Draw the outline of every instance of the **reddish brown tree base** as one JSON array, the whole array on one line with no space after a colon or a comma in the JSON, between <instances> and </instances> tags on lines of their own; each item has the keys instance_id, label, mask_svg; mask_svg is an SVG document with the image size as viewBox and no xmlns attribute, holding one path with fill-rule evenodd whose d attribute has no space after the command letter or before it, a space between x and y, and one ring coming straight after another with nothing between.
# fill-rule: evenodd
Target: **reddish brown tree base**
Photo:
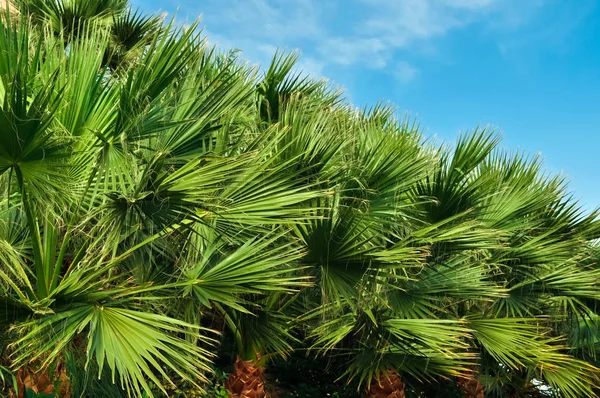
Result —
<instances>
[{"instance_id":1,"label":"reddish brown tree base","mask_svg":"<svg viewBox=\"0 0 600 398\"><path fill-rule=\"evenodd\" d=\"M484 398L485 393L483 385L480 382L478 378L475 376L471 378L465 378L459 379L457 384L462 388L463 392L463 396L466 398Z\"/></svg>"},{"instance_id":2,"label":"reddish brown tree base","mask_svg":"<svg viewBox=\"0 0 600 398\"><path fill-rule=\"evenodd\" d=\"M234 365L234 370L225 384L225 388L229 391L231 398L265 398L266 396L264 388L263 370L251 361L244 361L238 358Z\"/></svg>"},{"instance_id":3,"label":"reddish brown tree base","mask_svg":"<svg viewBox=\"0 0 600 398\"><path fill-rule=\"evenodd\" d=\"M369 388L367 398L406 398L405 391L405 383L401 381L400 377L396 372L388 371L387 375L383 375L379 380L373 380Z\"/></svg>"},{"instance_id":4,"label":"reddish brown tree base","mask_svg":"<svg viewBox=\"0 0 600 398\"><path fill-rule=\"evenodd\" d=\"M55 393L57 397L68 398L71 396L71 385L65 369L61 364L55 369L51 379L49 370L44 370L35 372L30 369L21 368L16 374L16 378L18 391L18 395L14 393L10 394L14 397L23 398L27 390L31 390L37 394L51 394Z\"/></svg>"}]
</instances>

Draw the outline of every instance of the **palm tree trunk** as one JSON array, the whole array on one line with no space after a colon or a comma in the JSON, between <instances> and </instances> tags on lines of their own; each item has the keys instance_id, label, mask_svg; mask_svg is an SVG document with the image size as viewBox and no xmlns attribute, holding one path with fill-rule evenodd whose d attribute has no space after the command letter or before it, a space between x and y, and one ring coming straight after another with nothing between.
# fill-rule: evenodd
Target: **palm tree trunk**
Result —
<instances>
[{"instance_id":1,"label":"palm tree trunk","mask_svg":"<svg viewBox=\"0 0 600 398\"><path fill-rule=\"evenodd\" d=\"M252 361L245 361L238 357L234 365L234 369L224 387L229 391L231 398L265 398L266 396L264 389L263 369L254 362Z\"/></svg>"},{"instance_id":2,"label":"palm tree trunk","mask_svg":"<svg viewBox=\"0 0 600 398\"><path fill-rule=\"evenodd\" d=\"M28 390L32 390L35 394L46 395L56 394L57 397L68 398L71 396L71 384L64 365L60 363L52 373L47 368L38 371L34 371L30 368L22 368L17 372L16 377L18 391L18 395L12 394L19 398L23 398Z\"/></svg>"},{"instance_id":3,"label":"palm tree trunk","mask_svg":"<svg viewBox=\"0 0 600 398\"><path fill-rule=\"evenodd\" d=\"M374 379L369 387L367 398L406 398L405 391L405 384L397 373L389 370L386 375L382 375L378 380Z\"/></svg>"},{"instance_id":4,"label":"palm tree trunk","mask_svg":"<svg viewBox=\"0 0 600 398\"><path fill-rule=\"evenodd\" d=\"M475 373L472 377L459 379L458 384L462 389L464 398L484 398L485 392L484 388Z\"/></svg>"}]
</instances>

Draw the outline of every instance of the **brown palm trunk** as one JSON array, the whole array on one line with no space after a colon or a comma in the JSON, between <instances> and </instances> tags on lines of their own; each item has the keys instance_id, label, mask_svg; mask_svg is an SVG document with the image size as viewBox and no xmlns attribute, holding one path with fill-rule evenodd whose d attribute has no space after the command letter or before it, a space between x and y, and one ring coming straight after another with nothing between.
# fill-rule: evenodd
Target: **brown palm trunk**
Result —
<instances>
[{"instance_id":1,"label":"brown palm trunk","mask_svg":"<svg viewBox=\"0 0 600 398\"><path fill-rule=\"evenodd\" d=\"M264 389L263 369L254 362L252 361L244 361L238 358L234 365L234 370L225 384L225 388L229 391L231 398L265 398L266 396Z\"/></svg>"},{"instance_id":2,"label":"brown palm trunk","mask_svg":"<svg viewBox=\"0 0 600 398\"><path fill-rule=\"evenodd\" d=\"M369 398L406 398L405 391L405 384L397 373L389 370L388 373L380 377L379 380L373 380L369 388L367 396Z\"/></svg>"},{"instance_id":3,"label":"brown palm trunk","mask_svg":"<svg viewBox=\"0 0 600 398\"><path fill-rule=\"evenodd\" d=\"M464 398L484 398L485 392L484 388L478 378L476 374L468 378L460 378L457 384L462 388Z\"/></svg>"},{"instance_id":4,"label":"brown palm trunk","mask_svg":"<svg viewBox=\"0 0 600 398\"><path fill-rule=\"evenodd\" d=\"M52 378L49 369L44 369L40 371L33 371L32 369L22 368L17 372L16 377L18 394L11 395L19 398L23 398L27 390L31 390L37 394L56 394L57 397L68 398L71 396L71 385L70 380L63 365L60 363L52 373Z\"/></svg>"}]
</instances>

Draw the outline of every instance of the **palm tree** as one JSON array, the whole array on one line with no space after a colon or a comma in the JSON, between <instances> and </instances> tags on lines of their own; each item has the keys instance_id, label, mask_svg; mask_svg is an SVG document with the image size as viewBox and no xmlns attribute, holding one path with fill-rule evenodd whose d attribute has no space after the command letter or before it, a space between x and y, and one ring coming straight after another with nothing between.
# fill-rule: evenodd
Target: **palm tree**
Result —
<instances>
[{"instance_id":1,"label":"palm tree","mask_svg":"<svg viewBox=\"0 0 600 398\"><path fill-rule=\"evenodd\" d=\"M52 0L48 1L30 0L16 0L14 3L22 13L31 17L33 21L41 26L49 27L56 34L65 34L66 37L72 36L78 32L86 24L93 22L103 25L109 24L113 18L123 12L127 6L127 0L102 0L98 1L84 0Z\"/></svg>"},{"instance_id":2,"label":"palm tree","mask_svg":"<svg viewBox=\"0 0 600 398\"><path fill-rule=\"evenodd\" d=\"M376 153L361 148L358 156L377 156L358 160L356 172L349 171L351 185L340 189L340 198L325 221L303 230L301 235L320 274L321 304L305 318L313 323L314 347L321 353L347 352L349 364L345 374L368 385L374 379L373 389L397 379L397 371L413 380L450 375L484 382L482 387L477 381L471 389L478 397L485 386L490 394L504 394L497 388L522 374L528 384L536 377L551 385L564 396L591 396L596 375L594 366L568 355L569 347L561 338L561 324L570 319L589 319L590 305L598 299L598 269L588 261L587 243L598 237L596 215L586 216L565 195L562 180L541 175L539 161L493 152L498 142L497 136L481 131L461 138L453 154L443 148L434 154L434 162L406 146L407 134L384 134L379 142L377 133L370 131L358 148L375 145ZM377 108L360 124L399 132L410 130L405 123L382 122L381 111Z\"/></svg>"},{"instance_id":3,"label":"palm tree","mask_svg":"<svg viewBox=\"0 0 600 398\"><path fill-rule=\"evenodd\" d=\"M217 333L202 324L203 315L217 306L247 312L257 309L247 298L270 292L291 292L307 284L307 278L297 273L301 248L285 237L286 227L309 217L311 206L298 206L324 194L305 183L291 162L274 166L268 160L277 154L278 132L270 131L271 145L238 145L238 139L253 128L248 123L252 110L252 71L217 61L193 28L184 31L171 25L152 40L124 77L106 72L103 55L110 44L102 29L90 25L65 41L50 32L36 35L25 18L17 23L9 18L0 27L3 52L0 60L3 145L0 151L1 204L0 285L2 300L2 333L7 333L7 356L13 369L24 369L27 374L51 374L70 354L85 357L85 366L117 380L129 395L153 394L152 389L177 376L199 385L206 378ZM265 139L258 133L257 142Z\"/></svg>"},{"instance_id":4,"label":"palm tree","mask_svg":"<svg viewBox=\"0 0 600 398\"><path fill-rule=\"evenodd\" d=\"M480 221L483 227L492 230L497 238L496 247L490 246L485 259L493 273L492 281L506 290L504 294L493 299L493 304L484 306L461 305L459 315L470 318L484 313L486 326L496 322L496 332L482 330L471 323L480 360L478 365L480 378L490 393L498 390L499 385L508 384L502 377L515 378L521 373L529 384L533 376L552 384L567 396L578 394L571 387L578 378L577 372L590 369L589 365L565 356L569 348L557 337L562 333L560 325L571 317L586 318L590 312L578 302L594 302L598 298L596 288L589 288L597 280L598 274L594 267L585 265L588 242L597 234L596 214L584 217L580 209L565 193L564 181L560 178L542 175L539 159L530 159L520 154L512 155L499 151L494 152L498 139L493 135L479 134L460 141L452 158L442 162L442 166L421 191L432 194L440 201L427 211L437 220L464 214L469 218ZM503 347L512 347L516 343L527 350L502 353L497 351ZM537 353L540 339L552 346ZM571 379L568 386L558 386L567 379ZM478 164L466 160L478 158ZM499 347L491 347L492 339Z\"/></svg>"},{"instance_id":5,"label":"palm tree","mask_svg":"<svg viewBox=\"0 0 600 398\"><path fill-rule=\"evenodd\" d=\"M462 136L453 148L426 143L414 122L396 118L394 109L383 104L359 111L344 103L340 92L294 71L297 55L278 53L262 76L237 60L235 53L221 54L206 45L196 23L186 28L132 11L125 1L19 1L20 19L7 14L0 23L0 266L0 377L10 368L21 388L44 390L59 383L83 394L74 375L94 372L112 393L136 396L167 393L164 385L184 379L201 388L210 371L219 344L230 349L237 366L228 384L233 393L264 396L263 366L275 355L284 356L297 346L319 355L334 355L346 365L339 377L356 381L371 396L404 397L406 385L452 377L472 396L504 396L534 388L537 379L564 397L592 396L598 370L592 362L597 339L597 303L600 298L597 246L600 227L596 212L588 215L567 195L564 179L543 174L540 160L499 150L499 136L485 128Z\"/></svg>"},{"instance_id":6,"label":"palm tree","mask_svg":"<svg viewBox=\"0 0 600 398\"><path fill-rule=\"evenodd\" d=\"M85 30L92 26L97 29L104 30L110 38L106 47L102 66L107 66L114 71L127 67L131 63L136 61L155 35L159 35L162 27L162 17L154 15L144 15L137 10L133 10L126 0L105 0L101 1L79 0L18 0L14 2L22 14L29 16L39 29L49 29L56 35L67 41L85 34Z\"/></svg>"},{"instance_id":7,"label":"palm tree","mask_svg":"<svg viewBox=\"0 0 600 398\"><path fill-rule=\"evenodd\" d=\"M306 112L308 106L317 109L329 109L338 102L338 93L329 90L322 81L315 81L293 70L298 58L298 53L285 54L278 51L274 56L269 67L256 85L255 95L258 133L262 138L256 141L256 145L269 151L272 156L271 162L278 167L292 167L295 175L294 184L297 189L309 186L313 189L320 190L325 194L314 198L313 203L307 202L303 204L308 212L310 219L323 217L313 214L313 207L317 208L323 196L330 195L325 191L327 187L314 180L314 167L308 159L301 158L309 153L295 146L305 144L298 138L301 131L289 125L289 112L296 106L300 106L298 116ZM234 397L253 396L260 397L264 396L264 366L274 354L285 357L293 349L292 344L299 341L292 334L293 314L289 314L286 309L294 304L296 297L278 292L274 292L264 298L253 297L252 300L260 304L261 310L251 312L232 308L222 313L236 349L236 362L227 384L230 391ZM297 240L287 232L286 239ZM299 129L305 128L300 121ZM297 223L291 223L288 227L293 227ZM304 279L311 275L303 274Z\"/></svg>"}]
</instances>

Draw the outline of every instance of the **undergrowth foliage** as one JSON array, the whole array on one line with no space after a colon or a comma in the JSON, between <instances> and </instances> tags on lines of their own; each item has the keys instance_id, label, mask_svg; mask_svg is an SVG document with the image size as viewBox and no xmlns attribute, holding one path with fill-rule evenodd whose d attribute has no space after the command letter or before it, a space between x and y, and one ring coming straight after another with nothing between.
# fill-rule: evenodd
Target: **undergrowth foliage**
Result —
<instances>
[{"instance_id":1,"label":"undergrowth foliage","mask_svg":"<svg viewBox=\"0 0 600 398\"><path fill-rule=\"evenodd\" d=\"M113 388L128 396L166 394L182 383L206 387L223 346L244 359L266 364L293 351L334 358L340 379L363 389L391 372L412 383L477 377L491 396L505 396L538 380L563 397L592 397L599 370L595 366L600 275L596 242L600 232L597 212L587 213L570 195L563 177L545 174L539 158L502 150L498 134L486 127L463 134L454 145L439 145L425 140L415 122L399 118L394 109L382 103L363 110L354 109L334 87L294 71L297 55L278 53L263 71L247 65L234 53L222 53L207 44L196 22L188 27L131 9L125 1L17 0L18 14L5 12L0 23L0 379L8 385L20 369L36 372L62 365L79 378L90 378L98 390Z\"/></svg>"}]
</instances>

